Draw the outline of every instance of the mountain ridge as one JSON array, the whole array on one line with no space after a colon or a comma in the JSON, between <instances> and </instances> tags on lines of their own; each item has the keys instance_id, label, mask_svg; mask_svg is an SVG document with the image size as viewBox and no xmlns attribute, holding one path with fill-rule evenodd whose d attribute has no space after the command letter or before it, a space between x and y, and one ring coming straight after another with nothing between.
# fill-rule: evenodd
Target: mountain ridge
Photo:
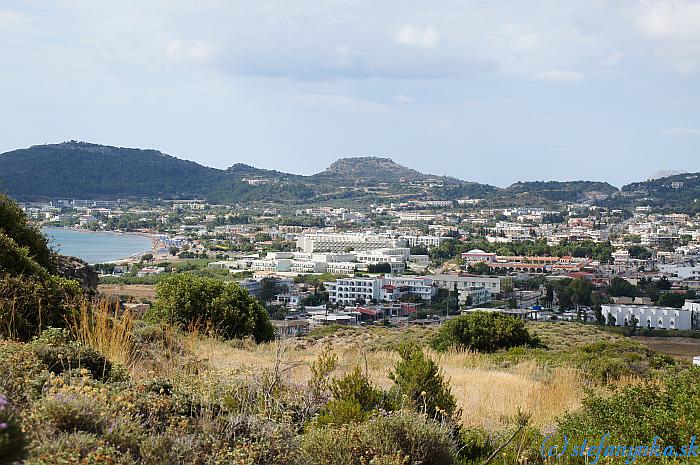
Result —
<instances>
[{"instance_id":1,"label":"mountain ridge","mask_svg":"<svg viewBox=\"0 0 700 465\"><path fill-rule=\"evenodd\" d=\"M302 203L371 199L384 194L375 190L380 185L396 199L427 198L455 200L461 198L482 198L497 206L515 202L519 204L544 205L582 202L632 206L643 194L659 197L654 204L667 206L675 202L689 202L700 196L700 183L686 182L689 188L680 194L667 180L679 179L694 175L686 173L650 181L644 181L624 186L620 189L605 182L585 181L518 181L505 188L438 175L427 174L402 165L386 157L347 157L338 159L321 172L307 176L259 168L238 162L225 169L212 168L166 154L157 150L108 146L83 142L69 141L57 144L37 145L0 154L0 190L22 200L57 198L204 198L214 203L259 202Z\"/></svg>"}]
</instances>

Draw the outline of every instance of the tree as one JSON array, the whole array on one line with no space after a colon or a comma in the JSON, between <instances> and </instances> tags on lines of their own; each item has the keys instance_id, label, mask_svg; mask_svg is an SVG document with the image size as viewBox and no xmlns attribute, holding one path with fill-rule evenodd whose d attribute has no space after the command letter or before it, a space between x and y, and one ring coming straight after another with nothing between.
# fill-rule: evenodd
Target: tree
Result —
<instances>
[{"instance_id":1,"label":"tree","mask_svg":"<svg viewBox=\"0 0 700 465\"><path fill-rule=\"evenodd\" d=\"M147 319L153 322L164 321L183 328L187 328L193 325L210 325L218 334L229 339L253 336L258 343L274 339L274 331L267 312L260 302L235 283L228 283L212 278L197 277L187 273L173 275L160 280L156 288L157 301L147 315Z\"/></svg>"},{"instance_id":2,"label":"tree","mask_svg":"<svg viewBox=\"0 0 700 465\"><path fill-rule=\"evenodd\" d=\"M616 320L615 316L611 313L608 313L607 316L607 325L610 326L615 326L616 324Z\"/></svg>"},{"instance_id":3,"label":"tree","mask_svg":"<svg viewBox=\"0 0 700 465\"><path fill-rule=\"evenodd\" d=\"M615 277L611 279L611 280L607 288L607 292L610 296L617 297L622 296L631 297L635 297L637 293L636 288L630 283L624 279L619 277Z\"/></svg>"},{"instance_id":4,"label":"tree","mask_svg":"<svg viewBox=\"0 0 700 465\"><path fill-rule=\"evenodd\" d=\"M443 351L453 348L460 350L473 350L485 352L493 352L500 349L527 345L536 346L540 342L528 332L523 321L518 319L495 312L489 312L477 311L449 320L442 325L435 337L431 342L431 346L436 350Z\"/></svg>"},{"instance_id":5,"label":"tree","mask_svg":"<svg viewBox=\"0 0 700 465\"><path fill-rule=\"evenodd\" d=\"M384 273L386 274L391 273L392 269L391 270L391 265L387 262L383 262L381 263L373 264L369 264L367 267L367 271L370 273Z\"/></svg>"},{"instance_id":6,"label":"tree","mask_svg":"<svg viewBox=\"0 0 700 465\"><path fill-rule=\"evenodd\" d=\"M630 329L630 334L634 335L635 334L638 327L639 321L635 315L632 315L629 323Z\"/></svg>"},{"instance_id":7,"label":"tree","mask_svg":"<svg viewBox=\"0 0 700 465\"><path fill-rule=\"evenodd\" d=\"M483 262L479 262L468 266L468 272L473 274L482 275L486 275L490 273L490 268L487 263Z\"/></svg>"},{"instance_id":8,"label":"tree","mask_svg":"<svg viewBox=\"0 0 700 465\"><path fill-rule=\"evenodd\" d=\"M595 316L596 324L601 325L601 326L605 324L605 318L602 312L602 306L599 304L595 304L593 307L593 311Z\"/></svg>"},{"instance_id":9,"label":"tree","mask_svg":"<svg viewBox=\"0 0 700 465\"><path fill-rule=\"evenodd\" d=\"M399 347L399 354L401 358L396 364L393 372L389 372L389 378L396 384L392 390L394 395L397 400L405 395L413 404L414 408L418 411L426 414L430 417L435 417L438 408L450 416L456 411L456 401L447 382L440 371L437 363L425 355L421 349L415 345L408 344Z\"/></svg>"},{"instance_id":10,"label":"tree","mask_svg":"<svg viewBox=\"0 0 700 465\"><path fill-rule=\"evenodd\" d=\"M633 245L628 248L630 258L643 260L647 260L651 258L652 254L647 248L640 245Z\"/></svg>"},{"instance_id":11,"label":"tree","mask_svg":"<svg viewBox=\"0 0 700 465\"><path fill-rule=\"evenodd\" d=\"M141 259L142 262L150 262L154 260L154 257L152 253L147 253L142 256Z\"/></svg>"},{"instance_id":12,"label":"tree","mask_svg":"<svg viewBox=\"0 0 700 465\"><path fill-rule=\"evenodd\" d=\"M170 246L172 247L169 247L169 251L170 255L175 256L177 255L179 251L178 247L174 246Z\"/></svg>"}]
</instances>

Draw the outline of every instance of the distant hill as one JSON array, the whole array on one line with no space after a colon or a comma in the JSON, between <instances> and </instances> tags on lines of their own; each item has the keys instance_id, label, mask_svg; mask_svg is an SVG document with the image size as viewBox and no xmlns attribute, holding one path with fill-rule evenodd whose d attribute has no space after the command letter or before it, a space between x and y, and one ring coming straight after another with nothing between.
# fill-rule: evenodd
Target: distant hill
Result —
<instances>
[{"instance_id":1,"label":"distant hill","mask_svg":"<svg viewBox=\"0 0 700 465\"><path fill-rule=\"evenodd\" d=\"M0 155L0 189L16 197L25 199L65 197L94 199L124 197L149 197L154 198L166 196L180 198L204 196L207 185L221 182L224 178L223 172L188 161L169 156L158 151L113 147L72 141L59 144L39 145L25 149L17 150Z\"/></svg>"},{"instance_id":2,"label":"distant hill","mask_svg":"<svg viewBox=\"0 0 700 465\"><path fill-rule=\"evenodd\" d=\"M624 186L617 201L620 205L631 206L650 206L663 209L670 209L692 213L700 213L700 173L685 173L636 183Z\"/></svg>"},{"instance_id":3,"label":"distant hill","mask_svg":"<svg viewBox=\"0 0 700 465\"><path fill-rule=\"evenodd\" d=\"M401 165L388 158L371 157L340 158L321 173L305 176L258 168L238 162L225 170L207 167L191 161L182 160L157 151L105 146L72 141L58 144L40 145L0 154L0 190L19 200L38 200L62 198L104 199L127 198L173 199L200 198L216 203L260 202L277 204L370 203L382 198L396 202L415 199L445 199L480 198L488 206L533 206L558 207L565 203L581 202L618 208L633 207L642 203L662 208L697 209L700 196L700 180L697 174L683 174L627 185L621 191L605 182L577 181L560 182L554 181L517 182L506 188L423 173Z\"/></svg>"},{"instance_id":4,"label":"distant hill","mask_svg":"<svg viewBox=\"0 0 700 465\"><path fill-rule=\"evenodd\" d=\"M582 181L531 181L527 182L519 182L515 183L503 190L500 194L507 197L513 196L521 199L528 198L534 205L540 200L559 202L591 202L605 199L619 191L616 187L604 182Z\"/></svg>"},{"instance_id":5,"label":"distant hill","mask_svg":"<svg viewBox=\"0 0 700 465\"><path fill-rule=\"evenodd\" d=\"M419 181L433 178L437 179L438 176L427 175L401 165L388 158L372 157L354 157L350 158L343 158L338 160L332 164L324 171L313 176L311 178L322 179L334 179L350 181L372 182L376 183L389 182L398 182L402 179L405 181Z\"/></svg>"}]
</instances>

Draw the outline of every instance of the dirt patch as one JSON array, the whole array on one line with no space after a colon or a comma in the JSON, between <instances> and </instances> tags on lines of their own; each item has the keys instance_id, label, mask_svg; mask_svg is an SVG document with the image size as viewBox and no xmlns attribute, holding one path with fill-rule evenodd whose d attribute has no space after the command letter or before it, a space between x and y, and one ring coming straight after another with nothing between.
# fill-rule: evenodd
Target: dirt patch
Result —
<instances>
[{"instance_id":1,"label":"dirt patch","mask_svg":"<svg viewBox=\"0 0 700 465\"><path fill-rule=\"evenodd\" d=\"M669 355L675 358L691 362L694 356L700 356L700 339L673 337L644 337L639 336L631 338L641 343L658 352Z\"/></svg>"}]
</instances>

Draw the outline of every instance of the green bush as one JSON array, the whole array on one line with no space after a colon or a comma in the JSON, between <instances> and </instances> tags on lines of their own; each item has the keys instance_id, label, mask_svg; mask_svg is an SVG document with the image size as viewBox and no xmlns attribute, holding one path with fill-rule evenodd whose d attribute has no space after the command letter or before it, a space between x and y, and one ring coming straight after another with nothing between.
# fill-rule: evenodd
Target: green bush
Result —
<instances>
[{"instance_id":1,"label":"green bush","mask_svg":"<svg viewBox=\"0 0 700 465\"><path fill-rule=\"evenodd\" d=\"M4 394L11 404L20 409L27 407L30 403L41 395L42 388L48 376L48 372L45 366L39 359L30 346L16 342L4 340L0 340L0 393Z\"/></svg>"},{"instance_id":2,"label":"green bush","mask_svg":"<svg viewBox=\"0 0 700 465\"><path fill-rule=\"evenodd\" d=\"M136 465L130 454L121 452L114 446L93 434L85 433L63 433L50 438L36 445L32 450L29 458L25 461L23 465L48 465L65 464L88 465Z\"/></svg>"},{"instance_id":3,"label":"green bush","mask_svg":"<svg viewBox=\"0 0 700 465\"><path fill-rule=\"evenodd\" d=\"M216 279L197 277L187 274L180 274L167 277L158 283L156 292L158 300L146 316L150 322L164 321L186 328L196 325L209 325L220 335L226 338L240 338L252 335L258 343L274 339L274 330L267 312L257 299L250 296L247 291L234 283L224 283Z\"/></svg>"},{"instance_id":4,"label":"green bush","mask_svg":"<svg viewBox=\"0 0 700 465\"><path fill-rule=\"evenodd\" d=\"M373 463L395 464L448 465L455 463L455 447L450 437L450 431L439 424L419 414L402 411L384 415L375 415L366 422L324 427L312 430L302 437L301 448L303 463L310 465L357 465Z\"/></svg>"},{"instance_id":5,"label":"green bush","mask_svg":"<svg viewBox=\"0 0 700 465\"><path fill-rule=\"evenodd\" d=\"M100 408L101 406L88 396L79 394L60 393L42 399L33 406L30 417L34 432L45 430L51 434L83 432L99 435L105 431L107 424L107 420Z\"/></svg>"},{"instance_id":6,"label":"green bush","mask_svg":"<svg viewBox=\"0 0 700 465\"><path fill-rule=\"evenodd\" d=\"M68 319L75 311L83 297L79 282L51 275L41 276L16 276L5 274L0 277L0 337L23 340L27 341L47 327L65 327Z\"/></svg>"},{"instance_id":7,"label":"green bush","mask_svg":"<svg viewBox=\"0 0 700 465\"><path fill-rule=\"evenodd\" d=\"M620 339L611 341L600 341L595 343L583 345L572 351L569 357L574 364L579 367L592 379L598 382L605 383L617 380L624 376L644 376L655 370L672 369L676 363L673 358L659 354L639 343L628 339Z\"/></svg>"},{"instance_id":8,"label":"green bush","mask_svg":"<svg viewBox=\"0 0 700 465\"><path fill-rule=\"evenodd\" d=\"M4 194L0 194L0 232L10 237L20 247L24 248L32 259L42 267L52 272L54 266L52 253L48 247L48 242L45 236L35 227L28 223L26 216L18 204L17 204ZM0 258L4 254L5 250L0 246Z\"/></svg>"},{"instance_id":9,"label":"green bush","mask_svg":"<svg viewBox=\"0 0 700 465\"><path fill-rule=\"evenodd\" d=\"M430 345L436 350L443 351L453 348L460 350L470 350L486 352L492 352L501 349L519 346L535 346L540 343L536 338L530 335L523 321L497 312L484 312L478 311L451 319L443 324Z\"/></svg>"},{"instance_id":10,"label":"green bush","mask_svg":"<svg viewBox=\"0 0 700 465\"><path fill-rule=\"evenodd\" d=\"M391 391L394 401L400 404L407 401L414 409L431 417L444 416L450 417L454 414L456 407L456 402L449 385L441 373L437 364L430 358L426 356L420 348L414 345L406 344L399 349L400 359L395 366L394 371L388 375L395 384Z\"/></svg>"},{"instance_id":11,"label":"green bush","mask_svg":"<svg viewBox=\"0 0 700 465\"><path fill-rule=\"evenodd\" d=\"M103 355L91 347L72 340L67 329L48 328L32 341L30 345L37 356L53 374L60 374L72 370L86 369L94 379L108 379L113 364Z\"/></svg>"},{"instance_id":12,"label":"green bush","mask_svg":"<svg viewBox=\"0 0 700 465\"><path fill-rule=\"evenodd\" d=\"M332 380L329 387L333 397L322 411L316 422L321 425L330 424L340 424L352 422L361 422L366 420L371 412L377 409L384 403L384 393L373 386L367 377L363 375L359 368L357 368L342 378Z\"/></svg>"},{"instance_id":13,"label":"green bush","mask_svg":"<svg viewBox=\"0 0 700 465\"><path fill-rule=\"evenodd\" d=\"M600 437L608 432L611 436L606 440L607 444L649 444L655 436L660 437L662 446L671 445L678 447L688 444L691 438L700 428L700 369L692 368L682 372L668 376L661 386L654 381L627 387L611 396L593 395L584 400L582 409L565 416L560 423L558 432L569 436L571 444L584 438Z\"/></svg>"}]
</instances>

